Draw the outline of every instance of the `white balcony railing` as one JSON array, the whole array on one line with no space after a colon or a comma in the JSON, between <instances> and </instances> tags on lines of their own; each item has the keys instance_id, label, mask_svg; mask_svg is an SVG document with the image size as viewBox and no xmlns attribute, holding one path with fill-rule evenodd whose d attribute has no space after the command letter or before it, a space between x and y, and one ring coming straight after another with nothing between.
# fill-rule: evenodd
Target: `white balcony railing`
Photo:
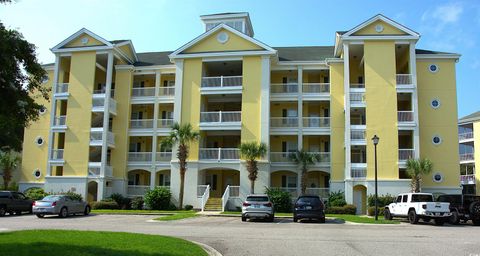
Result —
<instances>
[{"instance_id":1,"label":"white balcony railing","mask_svg":"<svg viewBox=\"0 0 480 256\"><path fill-rule=\"evenodd\" d=\"M66 124L66 116L64 115L60 116L57 116L55 117L53 125L56 126L65 126Z\"/></svg>"},{"instance_id":2,"label":"white balcony railing","mask_svg":"<svg viewBox=\"0 0 480 256\"><path fill-rule=\"evenodd\" d=\"M200 115L200 122L205 123L226 123L237 122L241 122L241 111L218 111L216 112L201 112Z\"/></svg>"},{"instance_id":3,"label":"white balcony railing","mask_svg":"<svg viewBox=\"0 0 480 256\"><path fill-rule=\"evenodd\" d=\"M315 155L317 160L317 164L321 164L330 163L330 152L308 152L311 154Z\"/></svg>"},{"instance_id":4,"label":"white balcony railing","mask_svg":"<svg viewBox=\"0 0 480 256\"><path fill-rule=\"evenodd\" d=\"M103 136L103 132L101 131L94 131L90 133L90 142L96 144L101 144L102 142ZM113 133L111 132L107 132L107 143L113 145L115 144L115 137Z\"/></svg>"},{"instance_id":5,"label":"white balcony railing","mask_svg":"<svg viewBox=\"0 0 480 256\"><path fill-rule=\"evenodd\" d=\"M359 164L366 163L366 155L365 153L360 151L361 152L355 151L357 152L351 152L351 163Z\"/></svg>"},{"instance_id":6,"label":"white balcony railing","mask_svg":"<svg viewBox=\"0 0 480 256\"><path fill-rule=\"evenodd\" d=\"M397 74L396 77L396 81L397 85L409 85L413 84L413 76L410 74Z\"/></svg>"},{"instance_id":7,"label":"white balcony railing","mask_svg":"<svg viewBox=\"0 0 480 256\"><path fill-rule=\"evenodd\" d=\"M113 113L116 113L117 109L117 104L116 100L112 99L110 99L109 102L109 111Z\"/></svg>"},{"instance_id":8,"label":"white balcony railing","mask_svg":"<svg viewBox=\"0 0 480 256\"><path fill-rule=\"evenodd\" d=\"M56 84L54 88L54 92L55 94L68 93L68 88L69 84L67 83L59 83L57 84Z\"/></svg>"},{"instance_id":9,"label":"white balcony railing","mask_svg":"<svg viewBox=\"0 0 480 256\"><path fill-rule=\"evenodd\" d=\"M473 132L465 132L463 133L459 133L459 140L463 140L472 139L473 137Z\"/></svg>"},{"instance_id":10,"label":"white balcony railing","mask_svg":"<svg viewBox=\"0 0 480 256\"><path fill-rule=\"evenodd\" d=\"M271 117L270 122L270 126L273 128L294 128L298 127L298 117Z\"/></svg>"},{"instance_id":11,"label":"white balcony railing","mask_svg":"<svg viewBox=\"0 0 480 256\"><path fill-rule=\"evenodd\" d=\"M203 77L201 87L235 87L242 86L242 76L221 76L217 77Z\"/></svg>"},{"instance_id":12,"label":"white balcony railing","mask_svg":"<svg viewBox=\"0 0 480 256\"><path fill-rule=\"evenodd\" d=\"M137 88L132 88L132 97L151 97L155 96L155 87L135 87Z\"/></svg>"},{"instance_id":13,"label":"white balcony railing","mask_svg":"<svg viewBox=\"0 0 480 256\"><path fill-rule=\"evenodd\" d=\"M409 159L413 159L414 158L415 150L413 149L399 149L399 160L401 161L405 161Z\"/></svg>"},{"instance_id":14,"label":"white balcony railing","mask_svg":"<svg viewBox=\"0 0 480 256\"><path fill-rule=\"evenodd\" d=\"M291 157L291 155L297 154L294 152L271 152L270 155L270 161L273 163L290 163L292 162Z\"/></svg>"},{"instance_id":15,"label":"white balcony railing","mask_svg":"<svg viewBox=\"0 0 480 256\"><path fill-rule=\"evenodd\" d=\"M330 117L303 117L303 127L314 128L326 128L330 127Z\"/></svg>"},{"instance_id":16,"label":"white balcony railing","mask_svg":"<svg viewBox=\"0 0 480 256\"><path fill-rule=\"evenodd\" d=\"M148 185L128 185L127 189L127 193L128 195L143 196L150 188L150 186Z\"/></svg>"},{"instance_id":17,"label":"white balcony railing","mask_svg":"<svg viewBox=\"0 0 480 256\"><path fill-rule=\"evenodd\" d=\"M473 174L469 174L471 175L460 175L460 181L462 185L475 184L476 184L475 175Z\"/></svg>"},{"instance_id":18,"label":"white balcony railing","mask_svg":"<svg viewBox=\"0 0 480 256\"><path fill-rule=\"evenodd\" d=\"M414 120L414 112L412 111L399 111L397 112L398 118L398 122L413 122Z\"/></svg>"},{"instance_id":19,"label":"white balcony railing","mask_svg":"<svg viewBox=\"0 0 480 256\"><path fill-rule=\"evenodd\" d=\"M363 83L351 83L350 86L350 88L359 89L365 88L365 84Z\"/></svg>"},{"instance_id":20,"label":"white balcony railing","mask_svg":"<svg viewBox=\"0 0 480 256\"><path fill-rule=\"evenodd\" d=\"M156 155L156 162L170 162L172 158L172 152L157 152Z\"/></svg>"},{"instance_id":21,"label":"white balcony railing","mask_svg":"<svg viewBox=\"0 0 480 256\"><path fill-rule=\"evenodd\" d=\"M240 158L239 149L235 148L200 148L199 151L199 159L202 160L221 161L228 160L226 161L239 160Z\"/></svg>"},{"instance_id":22,"label":"white balcony railing","mask_svg":"<svg viewBox=\"0 0 480 256\"><path fill-rule=\"evenodd\" d=\"M173 119L161 119L157 120L157 128L171 128L173 124Z\"/></svg>"},{"instance_id":23,"label":"white balcony railing","mask_svg":"<svg viewBox=\"0 0 480 256\"><path fill-rule=\"evenodd\" d=\"M153 120L151 119L134 119L130 120L130 129L153 129Z\"/></svg>"},{"instance_id":24,"label":"white balcony railing","mask_svg":"<svg viewBox=\"0 0 480 256\"><path fill-rule=\"evenodd\" d=\"M365 130L356 130L352 129L351 132L351 140L354 141L365 141L366 134Z\"/></svg>"},{"instance_id":25,"label":"white balcony railing","mask_svg":"<svg viewBox=\"0 0 480 256\"><path fill-rule=\"evenodd\" d=\"M357 104L361 103L365 103L365 92L350 92L350 99L351 103L357 103Z\"/></svg>"},{"instance_id":26,"label":"white balcony railing","mask_svg":"<svg viewBox=\"0 0 480 256\"><path fill-rule=\"evenodd\" d=\"M129 152L128 155L128 161L131 162L151 162L152 160L152 152Z\"/></svg>"},{"instance_id":27,"label":"white balcony railing","mask_svg":"<svg viewBox=\"0 0 480 256\"><path fill-rule=\"evenodd\" d=\"M272 83L271 86L271 93L274 94L287 94L298 93L299 91L298 84L296 83Z\"/></svg>"},{"instance_id":28,"label":"white balcony railing","mask_svg":"<svg viewBox=\"0 0 480 256\"><path fill-rule=\"evenodd\" d=\"M351 170L351 178L354 179L362 179L366 178L367 170L365 167L352 167Z\"/></svg>"},{"instance_id":29,"label":"white balcony railing","mask_svg":"<svg viewBox=\"0 0 480 256\"><path fill-rule=\"evenodd\" d=\"M101 89L95 89L93 92L93 94L105 94L106 90L107 89L103 88ZM110 97L114 97L115 93L114 95L115 90L113 89L111 89L110 92Z\"/></svg>"},{"instance_id":30,"label":"white balcony railing","mask_svg":"<svg viewBox=\"0 0 480 256\"><path fill-rule=\"evenodd\" d=\"M64 149L53 149L51 153L50 161L51 160L63 160L64 158Z\"/></svg>"},{"instance_id":31,"label":"white balcony railing","mask_svg":"<svg viewBox=\"0 0 480 256\"><path fill-rule=\"evenodd\" d=\"M474 153L463 153L459 155L460 159L460 161L473 161L474 159Z\"/></svg>"},{"instance_id":32,"label":"white balcony railing","mask_svg":"<svg viewBox=\"0 0 480 256\"><path fill-rule=\"evenodd\" d=\"M302 90L303 93L316 93L314 94L323 93L329 93L330 91L330 84L328 83L303 83Z\"/></svg>"},{"instance_id":33,"label":"white balcony railing","mask_svg":"<svg viewBox=\"0 0 480 256\"><path fill-rule=\"evenodd\" d=\"M160 87L159 90L159 96L174 96L175 94L175 88L174 86L171 86L167 87Z\"/></svg>"},{"instance_id":34,"label":"white balcony railing","mask_svg":"<svg viewBox=\"0 0 480 256\"><path fill-rule=\"evenodd\" d=\"M102 163L98 162L94 164L96 165L89 166L88 169L88 175L91 176L95 177L97 176L101 176L101 164ZM113 176L113 167L109 165L106 165L105 167L105 171L104 176L110 177Z\"/></svg>"},{"instance_id":35,"label":"white balcony railing","mask_svg":"<svg viewBox=\"0 0 480 256\"><path fill-rule=\"evenodd\" d=\"M325 199L329 197L329 188L313 188L307 187L306 190L306 194L311 195L316 195L323 199Z\"/></svg>"}]
</instances>

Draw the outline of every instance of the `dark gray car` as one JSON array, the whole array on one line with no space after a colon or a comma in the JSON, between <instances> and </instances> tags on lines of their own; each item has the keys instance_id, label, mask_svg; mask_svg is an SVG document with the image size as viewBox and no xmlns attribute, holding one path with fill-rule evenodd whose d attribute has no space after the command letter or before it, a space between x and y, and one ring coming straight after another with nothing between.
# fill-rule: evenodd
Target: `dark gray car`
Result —
<instances>
[{"instance_id":1,"label":"dark gray car","mask_svg":"<svg viewBox=\"0 0 480 256\"><path fill-rule=\"evenodd\" d=\"M42 218L46 215L58 215L63 218L67 217L73 214L80 214L89 215L91 207L85 201L76 200L71 197L67 195L50 195L45 197L39 201L35 201L33 205L33 212L38 218Z\"/></svg>"}]
</instances>

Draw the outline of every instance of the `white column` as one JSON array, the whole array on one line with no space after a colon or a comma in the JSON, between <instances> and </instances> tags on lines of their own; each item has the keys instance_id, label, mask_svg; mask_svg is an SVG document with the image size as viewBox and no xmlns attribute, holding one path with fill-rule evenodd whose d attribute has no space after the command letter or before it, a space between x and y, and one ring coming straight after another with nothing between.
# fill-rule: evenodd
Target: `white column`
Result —
<instances>
[{"instance_id":1,"label":"white column","mask_svg":"<svg viewBox=\"0 0 480 256\"><path fill-rule=\"evenodd\" d=\"M184 60L175 60L176 71L175 78L175 86L174 107L174 122L176 122L181 123L182 99L183 77Z\"/></svg>"},{"instance_id":2,"label":"white column","mask_svg":"<svg viewBox=\"0 0 480 256\"><path fill-rule=\"evenodd\" d=\"M409 71L412 76L412 82L414 86L412 97L412 103L413 103L412 107L414 118L415 125L414 132L414 140L413 142L415 151L414 152L414 158L420 158L420 149L419 126L419 118L418 99L417 80L416 63L415 46L415 42L410 42L409 49L409 59L410 69Z\"/></svg>"},{"instance_id":3,"label":"white column","mask_svg":"<svg viewBox=\"0 0 480 256\"><path fill-rule=\"evenodd\" d=\"M159 95L161 76L160 71L156 71L155 86L155 92L154 107L153 128L152 149L152 164L155 169L156 162L157 142L157 138L158 134L157 133L158 125L159 105L159 101L158 99Z\"/></svg>"},{"instance_id":4,"label":"white column","mask_svg":"<svg viewBox=\"0 0 480 256\"><path fill-rule=\"evenodd\" d=\"M50 123L49 130L48 147L48 151L46 171L46 176L51 176L51 166L50 161L52 154L52 153L54 146L54 136L52 128L53 127L56 113L56 109L57 101L56 97L54 95L55 89L58 83L60 67L60 55L56 53L56 60L55 62L54 73L52 91L52 99L50 113Z\"/></svg>"},{"instance_id":5,"label":"white column","mask_svg":"<svg viewBox=\"0 0 480 256\"><path fill-rule=\"evenodd\" d=\"M298 74L297 73L298 81L298 99L297 103L298 121L298 141L297 146L299 151L303 149L303 68L302 66L298 66L297 70Z\"/></svg>"},{"instance_id":6,"label":"white column","mask_svg":"<svg viewBox=\"0 0 480 256\"><path fill-rule=\"evenodd\" d=\"M113 69L113 60L114 56L112 52L108 52L108 57L106 77L106 82L105 95L104 108L103 129L102 138L101 161L100 177L105 177L105 167L107 164L107 155L108 149L107 136L109 129L109 116L110 118L109 109L109 105L111 93L111 88ZM99 200L103 199L103 194L97 195L100 197Z\"/></svg>"},{"instance_id":7,"label":"white column","mask_svg":"<svg viewBox=\"0 0 480 256\"><path fill-rule=\"evenodd\" d=\"M270 153L270 143L269 145L270 137L270 129L269 131L270 125L270 56L262 56L262 67L261 90L260 100L261 108L261 114L260 118L261 126L261 141L267 145L267 151L266 160L268 161L270 156L269 151ZM242 122L247 120L247 114L242 112Z\"/></svg>"},{"instance_id":8,"label":"white column","mask_svg":"<svg viewBox=\"0 0 480 256\"><path fill-rule=\"evenodd\" d=\"M154 168L152 171L151 169L150 176L150 189L153 190L156 186L155 177L156 179L156 171Z\"/></svg>"},{"instance_id":9,"label":"white column","mask_svg":"<svg viewBox=\"0 0 480 256\"><path fill-rule=\"evenodd\" d=\"M344 96L345 102L344 100L345 118L345 179L350 179L351 161L351 147L350 140L351 136L350 125L350 86L349 63L349 46L347 42L343 44L344 51L343 55L344 61ZM347 186L346 189L347 191Z\"/></svg>"}]
</instances>

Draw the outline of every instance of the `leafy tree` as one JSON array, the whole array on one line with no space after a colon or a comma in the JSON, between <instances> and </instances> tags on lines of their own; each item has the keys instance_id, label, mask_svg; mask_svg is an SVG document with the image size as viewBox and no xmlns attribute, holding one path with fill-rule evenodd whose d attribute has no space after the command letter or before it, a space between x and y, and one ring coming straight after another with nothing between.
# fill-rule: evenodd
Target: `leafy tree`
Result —
<instances>
[{"instance_id":1,"label":"leafy tree","mask_svg":"<svg viewBox=\"0 0 480 256\"><path fill-rule=\"evenodd\" d=\"M190 143L199 140L199 132L194 130L191 124L188 123L180 125L178 122L172 125L172 130L168 137L164 138L161 142L161 146L170 148L175 145L178 146L177 153L177 157L179 161L180 177L180 185L179 204L179 208L182 209L183 207L184 185L185 179L185 175L187 168L187 161L189 154L189 147Z\"/></svg>"},{"instance_id":2,"label":"leafy tree","mask_svg":"<svg viewBox=\"0 0 480 256\"><path fill-rule=\"evenodd\" d=\"M264 157L267 152L267 147L265 143L249 142L244 142L239 146L240 154L242 159L246 160L246 164L247 170L249 174L248 177L250 181L251 185L250 193L254 195L254 187L258 174L258 164L257 160Z\"/></svg>"},{"instance_id":3,"label":"leafy tree","mask_svg":"<svg viewBox=\"0 0 480 256\"><path fill-rule=\"evenodd\" d=\"M20 151L22 147L24 128L28 126L31 122L38 119L39 111L43 106L35 102L35 99L42 97L48 101L49 89L43 86L41 82L47 73L38 62L35 51L35 46L24 39L22 35L18 31L11 29L7 29L1 21L0 23L0 89L1 93L0 108L0 141L0 148L5 149L5 148ZM0 3L10 3L12 0L0 0Z\"/></svg>"},{"instance_id":4,"label":"leafy tree","mask_svg":"<svg viewBox=\"0 0 480 256\"><path fill-rule=\"evenodd\" d=\"M319 159L319 155L308 152L302 149L302 150L298 151L294 154L289 155L289 158L298 165L300 165L302 173L301 174L301 193L303 196L306 192L307 182L306 183L307 178L307 174L308 166L315 164Z\"/></svg>"},{"instance_id":5,"label":"leafy tree","mask_svg":"<svg viewBox=\"0 0 480 256\"><path fill-rule=\"evenodd\" d=\"M20 158L15 152L9 151L0 151L0 167L3 171L3 175L4 189L7 190L12 177L12 173L18 165Z\"/></svg>"},{"instance_id":6,"label":"leafy tree","mask_svg":"<svg viewBox=\"0 0 480 256\"><path fill-rule=\"evenodd\" d=\"M407 160L406 166L407 168L407 173L411 178L411 186L412 192L420 192L421 190L422 180L422 176L431 173L433 167L433 163L428 159L424 158L425 159L411 159Z\"/></svg>"}]
</instances>

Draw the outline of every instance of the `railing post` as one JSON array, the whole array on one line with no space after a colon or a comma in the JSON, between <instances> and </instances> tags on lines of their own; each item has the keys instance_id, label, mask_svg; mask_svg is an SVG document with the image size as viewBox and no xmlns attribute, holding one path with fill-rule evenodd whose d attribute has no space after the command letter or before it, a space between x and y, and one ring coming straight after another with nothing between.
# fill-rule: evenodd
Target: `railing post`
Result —
<instances>
[{"instance_id":1,"label":"railing post","mask_svg":"<svg viewBox=\"0 0 480 256\"><path fill-rule=\"evenodd\" d=\"M220 76L221 82L220 87L223 87L223 76Z\"/></svg>"},{"instance_id":2,"label":"railing post","mask_svg":"<svg viewBox=\"0 0 480 256\"><path fill-rule=\"evenodd\" d=\"M222 111L219 111L219 122L222 123Z\"/></svg>"},{"instance_id":3,"label":"railing post","mask_svg":"<svg viewBox=\"0 0 480 256\"><path fill-rule=\"evenodd\" d=\"M221 159L221 148L218 148L218 160L220 163Z\"/></svg>"}]
</instances>

